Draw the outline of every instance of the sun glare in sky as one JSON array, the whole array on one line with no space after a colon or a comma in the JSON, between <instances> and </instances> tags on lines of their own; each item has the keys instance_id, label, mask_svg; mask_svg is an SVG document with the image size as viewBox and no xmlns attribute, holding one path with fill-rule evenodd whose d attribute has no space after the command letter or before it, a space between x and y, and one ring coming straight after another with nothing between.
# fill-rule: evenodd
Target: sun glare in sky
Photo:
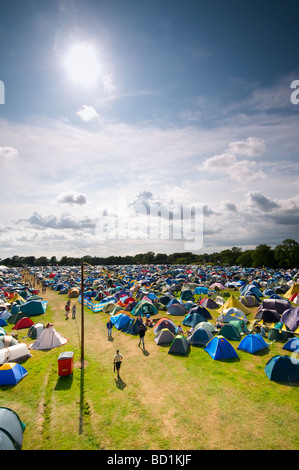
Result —
<instances>
[{"instance_id":1,"label":"sun glare in sky","mask_svg":"<svg viewBox=\"0 0 299 470\"><path fill-rule=\"evenodd\" d=\"M79 43L72 46L65 60L65 66L68 72L70 78L73 82L87 87L91 87L95 85L99 76L100 70L100 66L96 50L93 45L86 43Z\"/></svg>"}]
</instances>

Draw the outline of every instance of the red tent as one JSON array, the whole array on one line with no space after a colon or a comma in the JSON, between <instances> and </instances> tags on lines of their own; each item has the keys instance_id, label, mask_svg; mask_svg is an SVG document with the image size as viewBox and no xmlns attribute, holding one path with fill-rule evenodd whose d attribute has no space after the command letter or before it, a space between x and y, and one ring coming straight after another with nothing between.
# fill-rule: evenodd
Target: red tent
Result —
<instances>
[{"instance_id":1,"label":"red tent","mask_svg":"<svg viewBox=\"0 0 299 470\"><path fill-rule=\"evenodd\" d=\"M23 317L16 323L12 329L13 329L17 330L31 327L34 323L31 319L27 317Z\"/></svg>"}]
</instances>

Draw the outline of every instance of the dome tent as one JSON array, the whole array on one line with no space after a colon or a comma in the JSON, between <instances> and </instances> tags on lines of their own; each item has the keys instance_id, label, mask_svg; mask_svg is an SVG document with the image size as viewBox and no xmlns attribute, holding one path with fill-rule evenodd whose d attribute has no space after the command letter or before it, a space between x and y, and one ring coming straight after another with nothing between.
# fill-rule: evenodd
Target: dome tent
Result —
<instances>
[{"instance_id":1,"label":"dome tent","mask_svg":"<svg viewBox=\"0 0 299 470\"><path fill-rule=\"evenodd\" d=\"M229 342L227 339L222 336L216 336L211 339L207 345L206 344L205 351L215 360L220 360L236 358L238 357L237 353L233 347Z\"/></svg>"},{"instance_id":2,"label":"dome tent","mask_svg":"<svg viewBox=\"0 0 299 470\"><path fill-rule=\"evenodd\" d=\"M172 343L175 337L175 336L168 328L164 328L160 330L154 339L157 345L164 344L168 344Z\"/></svg>"},{"instance_id":3,"label":"dome tent","mask_svg":"<svg viewBox=\"0 0 299 470\"><path fill-rule=\"evenodd\" d=\"M23 441L23 433L26 427L26 426L20 419L16 412L11 409L4 407L0 407L0 450L21 450L22 445Z\"/></svg>"},{"instance_id":4,"label":"dome tent","mask_svg":"<svg viewBox=\"0 0 299 470\"><path fill-rule=\"evenodd\" d=\"M299 338L290 338L284 345L282 349L292 351L290 352L298 351L299 353Z\"/></svg>"},{"instance_id":5,"label":"dome tent","mask_svg":"<svg viewBox=\"0 0 299 470\"><path fill-rule=\"evenodd\" d=\"M250 353L253 354L261 350L268 348L268 344L266 343L261 335L257 334L249 334L242 339L238 347L239 350L242 350Z\"/></svg>"},{"instance_id":6,"label":"dome tent","mask_svg":"<svg viewBox=\"0 0 299 470\"><path fill-rule=\"evenodd\" d=\"M265 367L265 372L269 379L276 382L291 383L299 383L299 360L286 355L286 356L277 355L271 358L267 363Z\"/></svg>"},{"instance_id":7,"label":"dome tent","mask_svg":"<svg viewBox=\"0 0 299 470\"><path fill-rule=\"evenodd\" d=\"M189 344L187 340L184 336L181 335L177 335L171 344L168 354L174 354L185 355L188 353L189 349Z\"/></svg>"},{"instance_id":8,"label":"dome tent","mask_svg":"<svg viewBox=\"0 0 299 470\"><path fill-rule=\"evenodd\" d=\"M199 346L203 346L207 344L213 337L213 334L209 331L203 328L199 328L195 330L194 330L190 336L187 339L190 345Z\"/></svg>"},{"instance_id":9,"label":"dome tent","mask_svg":"<svg viewBox=\"0 0 299 470\"><path fill-rule=\"evenodd\" d=\"M10 362L3 364L0 368L0 385L3 386L10 386L18 384L28 373L26 369L21 365L17 363L11 362Z\"/></svg>"}]
</instances>

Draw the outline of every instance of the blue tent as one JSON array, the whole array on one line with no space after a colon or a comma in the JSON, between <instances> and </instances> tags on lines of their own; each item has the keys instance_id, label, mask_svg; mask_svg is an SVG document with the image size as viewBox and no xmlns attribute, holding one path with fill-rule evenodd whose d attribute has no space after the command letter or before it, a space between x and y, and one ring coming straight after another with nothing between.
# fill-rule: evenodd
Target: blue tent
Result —
<instances>
[{"instance_id":1,"label":"blue tent","mask_svg":"<svg viewBox=\"0 0 299 470\"><path fill-rule=\"evenodd\" d=\"M19 383L28 373L24 367L17 363L14 363L10 362L12 363L7 363L3 364L0 368L0 385L15 385Z\"/></svg>"},{"instance_id":2,"label":"blue tent","mask_svg":"<svg viewBox=\"0 0 299 470\"><path fill-rule=\"evenodd\" d=\"M256 353L256 352L266 348L268 348L268 344L267 344L262 336L258 334L249 334L242 339L238 347L238 349L248 352L252 354Z\"/></svg>"},{"instance_id":3,"label":"blue tent","mask_svg":"<svg viewBox=\"0 0 299 470\"><path fill-rule=\"evenodd\" d=\"M265 367L265 372L269 379L273 381L287 383L299 383L299 359L295 359L288 356L284 356L278 355L271 358L267 363Z\"/></svg>"},{"instance_id":4,"label":"blue tent","mask_svg":"<svg viewBox=\"0 0 299 470\"><path fill-rule=\"evenodd\" d=\"M299 354L299 338L290 338L285 344L282 349L288 350L294 352L294 351L298 351Z\"/></svg>"},{"instance_id":5,"label":"blue tent","mask_svg":"<svg viewBox=\"0 0 299 470\"><path fill-rule=\"evenodd\" d=\"M209 289L206 287L202 287L198 286L200 287L196 287L193 292L193 293L198 295L199 293L199 295L202 294L207 294L209 293Z\"/></svg>"},{"instance_id":6,"label":"blue tent","mask_svg":"<svg viewBox=\"0 0 299 470\"><path fill-rule=\"evenodd\" d=\"M225 338L221 336L214 336L208 343L205 348L205 351L215 360L220 360L227 359L236 358L238 357L237 353L233 347L226 338Z\"/></svg>"},{"instance_id":7,"label":"blue tent","mask_svg":"<svg viewBox=\"0 0 299 470\"><path fill-rule=\"evenodd\" d=\"M124 314L118 314L111 317L111 321L115 328L119 330L120 330L130 321L130 317L128 315Z\"/></svg>"}]
</instances>

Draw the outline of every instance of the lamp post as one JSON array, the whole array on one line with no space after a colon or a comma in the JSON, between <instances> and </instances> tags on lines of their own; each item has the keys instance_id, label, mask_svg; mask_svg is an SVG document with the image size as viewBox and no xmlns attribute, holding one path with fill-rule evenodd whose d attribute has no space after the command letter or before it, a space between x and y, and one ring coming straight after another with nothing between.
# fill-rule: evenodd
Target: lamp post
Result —
<instances>
[{"instance_id":1,"label":"lamp post","mask_svg":"<svg viewBox=\"0 0 299 470\"><path fill-rule=\"evenodd\" d=\"M81 265L81 368L85 367L84 366L84 294L83 296L84 288L84 262L82 262Z\"/></svg>"}]
</instances>

